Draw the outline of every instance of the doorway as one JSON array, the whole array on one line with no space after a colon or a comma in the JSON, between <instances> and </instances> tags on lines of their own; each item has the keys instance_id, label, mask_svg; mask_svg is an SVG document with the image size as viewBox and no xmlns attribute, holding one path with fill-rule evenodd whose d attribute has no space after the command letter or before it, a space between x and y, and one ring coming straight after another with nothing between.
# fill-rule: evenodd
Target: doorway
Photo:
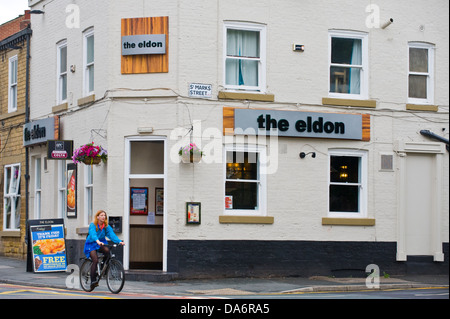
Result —
<instances>
[{"instance_id":1,"label":"doorway","mask_svg":"<svg viewBox=\"0 0 450 319\"><path fill-rule=\"evenodd\" d=\"M398 218L397 261L407 261L408 256L433 256L434 262L444 262L441 232L442 215L443 175L443 160L445 152L444 144L429 142L397 142L399 190L398 197Z\"/></svg>"},{"instance_id":2,"label":"doorway","mask_svg":"<svg viewBox=\"0 0 450 319\"><path fill-rule=\"evenodd\" d=\"M165 201L164 192L166 184L165 140L161 138L138 137L126 139L125 182L125 214L125 227L128 232L128 244L125 250L124 261L125 269L164 270L165 266Z\"/></svg>"}]
</instances>

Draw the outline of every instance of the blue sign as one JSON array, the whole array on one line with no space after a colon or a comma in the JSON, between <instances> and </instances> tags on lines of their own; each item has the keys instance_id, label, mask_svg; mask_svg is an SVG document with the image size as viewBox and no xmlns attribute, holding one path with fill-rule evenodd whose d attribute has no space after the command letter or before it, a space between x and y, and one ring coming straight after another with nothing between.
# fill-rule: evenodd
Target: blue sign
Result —
<instances>
[{"instance_id":1,"label":"blue sign","mask_svg":"<svg viewBox=\"0 0 450 319\"><path fill-rule=\"evenodd\" d=\"M64 235L64 225L62 219L58 219L54 220L29 220L32 245L34 272L43 272L66 271L67 266L66 251Z\"/></svg>"}]
</instances>

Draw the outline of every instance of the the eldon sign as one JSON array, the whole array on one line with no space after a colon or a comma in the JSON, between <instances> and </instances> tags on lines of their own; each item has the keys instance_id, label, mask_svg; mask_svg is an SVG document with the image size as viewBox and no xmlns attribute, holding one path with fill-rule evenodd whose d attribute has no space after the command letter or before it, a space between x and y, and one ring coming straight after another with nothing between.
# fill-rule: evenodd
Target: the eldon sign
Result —
<instances>
[{"instance_id":1,"label":"the eldon sign","mask_svg":"<svg viewBox=\"0 0 450 319\"><path fill-rule=\"evenodd\" d=\"M136 55L159 54L166 54L166 34L144 34L142 35L136 35L122 36L122 55Z\"/></svg>"},{"instance_id":2,"label":"the eldon sign","mask_svg":"<svg viewBox=\"0 0 450 319\"><path fill-rule=\"evenodd\" d=\"M55 139L55 118L50 117L50 118L43 119L34 121L24 124L23 139L23 145L28 146L32 145L46 142L50 139Z\"/></svg>"},{"instance_id":3,"label":"the eldon sign","mask_svg":"<svg viewBox=\"0 0 450 319\"><path fill-rule=\"evenodd\" d=\"M251 109L240 109L236 108L234 111L234 130L235 134L244 134L248 135L259 134L270 134L275 130L280 137L301 137L320 138L347 139L362 140L362 114L351 114L325 113L290 111L282 111Z\"/></svg>"}]
</instances>

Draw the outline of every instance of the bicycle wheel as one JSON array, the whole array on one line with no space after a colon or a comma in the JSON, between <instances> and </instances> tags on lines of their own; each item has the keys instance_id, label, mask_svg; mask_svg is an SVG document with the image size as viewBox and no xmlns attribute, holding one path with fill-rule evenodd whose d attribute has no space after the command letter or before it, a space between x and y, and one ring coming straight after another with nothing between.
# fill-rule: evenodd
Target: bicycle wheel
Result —
<instances>
[{"instance_id":1,"label":"bicycle wheel","mask_svg":"<svg viewBox=\"0 0 450 319\"><path fill-rule=\"evenodd\" d=\"M125 273L124 269L122 265L119 261L115 259L110 259L109 264L106 276L106 280L108 288L111 292L115 294L119 293L122 289L124 285L125 281Z\"/></svg>"},{"instance_id":2,"label":"bicycle wheel","mask_svg":"<svg viewBox=\"0 0 450 319\"><path fill-rule=\"evenodd\" d=\"M89 259L85 259L81 266L79 273L81 286L84 291L89 292L93 290L93 288L91 288L91 283L90 272L92 261Z\"/></svg>"}]
</instances>

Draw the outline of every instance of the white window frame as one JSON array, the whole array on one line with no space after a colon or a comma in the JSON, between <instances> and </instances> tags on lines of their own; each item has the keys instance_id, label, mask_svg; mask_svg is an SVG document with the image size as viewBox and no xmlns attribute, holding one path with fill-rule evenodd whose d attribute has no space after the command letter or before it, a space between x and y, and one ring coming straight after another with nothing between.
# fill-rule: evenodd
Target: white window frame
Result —
<instances>
[{"instance_id":1,"label":"white window frame","mask_svg":"<svg viewBox=\"0 0 450 319\"><path fill-rule=\"evenodd\" d=\"M84 46L83 55L83 92L84 96L87 96L93 94L95 87L95 65L94 67L95 59L95 44L94 29L92 28L87 29L83 34L83 48ZM88 63L87 61L88 49L88 38L93 36L94 40L94 61ZM94 71L94 78L93 88L94 89L90 90L90 75L91 69L93 73Z\"/></svg>"},{"instance_id":2,"label":"white window frame","mask_svg":"<svg viewBox=\"0 0 450 319\"><path fill-rule=\"evenodd\" d=\"M9 113L17 111L17 98L18 84L17 86L18 78L18 56L16 55L9 58L9 62L8 83L8 111Z\"/></svg>"},{"instance_id":3,"label":"white window frame","mask_svg":"<svg viewBox=\"0 0 450 319\"><path fill-rule=\"evenodd\" d=\"M34 213L35 219L41 219L42 217L41 213L42 193L42 161L41 157L35 157L34 160L35 173L34 176Z\"/></svg>"},{"instance_id":4,"label":"white window frame","mask_svg":"<svg viewBox=\"0 0 450 319\"><path fill-rule=\"evenodd\" d=\"M223 44L223 81L225 90L236 91L247 91L252 92L265 93L266 87L266 26L261 24L238 22L228 22L224 22ZM258 60L258 86L230 85L226 85L226 64L227 56L227 33L229 29L247 31L255 31L259 32L260 58L250 58L240 57L235 59L250 60Z\"/></svg>"},{"instance_id":5,"label":"white window frame","mask_svg":"<svg viewBox=\"0 0 450 319\"><path fill-rule=\"evenodd\" d=\"M64 218L67 208L67 173L66 160L58 160L58 175L58 200L57 217L60 218Z\"/></svg>"},{"instance_id":6,"label":"white window frame","mask_svg":"<svg viewBox=\"0 0 450 319\"><path fill-rule=\"evenodd\" d=\"M20 162L15 164L5 165L4 168L4 187L3 210L3 231L15 231L19 230L20 225L20 198L21 196L19 191L20 187L21 173L21 166ZM9 225L8 222L7 208L8 198L11 204ZM16 202L17 199L19 199L19 203L18 207L12 204ZM13 176L16 168L18 171L17 177ZM8 169L11 173L10 175L10 179L8 182ZM16 220L16 215L19 217L19 221ZM19 227L16 227L17 222L19 223ZM19 211L15 212L17 208Z\"/></svg>"},{"instance_id":7,"label":"white window frame","mask_svg":"<svg viewBox=\"0 0 450 319\"><path fill-rule=\"evenodd\" d=\"M84 224L88 226L90 222L92 222L94 216L93 207L93 190L94 186L93 175L93 166L91 165L85 165L84 168Z\"/></svg>"},{"instance_id":8,"label":"white window frame","mask_svg":"<svg viewBox=\"0 0 450 319\"><path fill-rule=\"evenodd\" d=\"M67 102L68 90L68 57L67 42L68 41L64 40L57 44L57 76L57 104L61 104ZM66 47L66 70L62 72L61 71L61 50ZM62 84L63 82L63 78L66 77L65 98L63 98L63 90L64 88Z\"/></svg>"},{"instance_id":9,"label":"white window frame","mask_svg":"<svg viewBox=\"0 0 450 319\"><path fill-rule=\"evenodd\" d=\"M327 198L328 204L327 208L328 212L328 217L347 218L367 218L367 203L368 199L367 192L368 166L367 157L368 159L367 151L354 150L340 149L333 149L329 150L328 163L328 194ZM359 207L358 212L332 212L329 210L330 206L330 186L332 185L359 186ZM358 157L360 158L359 175L359 179L360 179L358 183L347 183L331 182L330 174L331 160L331 156L339 156Z\"/></svg>"},{"instance_id":10,"label":"white window frame","mask_svg":"<svg viewBox=\"0 0 450 319\"><path fill-rule=\"evenodd\" d=\"M329 30L328 37L328 96L332 98L357 99L368 99L368 76L369 72L368 65L368 33L355 31L339 30ZM330 92L331 88L330 84L331 78L331 66L340 67L356 67L360 68L361 72L360 77L360 93L358 94L342 93ZM336 38L357 39L361 40L362 60L361 65L341 64L331 63L332 53L332 38Z\"/></svg>"},{"instance_id":11,"label":"white window frame","mask_svg":"<svg viewBox=\"0 0 450 319\"><path fill-rule=\"evenodd\" d=\"M435 46L432 44L420 42L408 42L407 63L407 72L408 76L407 81L407 99L408 103L413 104L434 104L434 54ZM410 48L428 49L428 72L413 72L409 70L409 62L410 56L409 52ZM417 98L409 98L409 75L418 75L427 76L427 99Z\"/></svg>"},{"instance_id":12,"label":"white window frame","mask_svg":"<svg viewBox=\"0 0 450 319\"><path fill-rule=\"evenodd\" d=\"M224 176L223 189L223 203L224 215L237 216L267 216L267 211L266 206L267 198L266 167L267 161L266 146L250 145L235 145L225 145L223 157L223 172ZM256 181L253 180L226 179L227 167L227 152L247 152L258 153L258 180L256 180L258 186L257 189L258 207L254 210L247 209L243 210L235 209L226 209L225 207L226 181L234 182L238 182L240 181L245 182Z\"/></svg>"}]
</instances>

